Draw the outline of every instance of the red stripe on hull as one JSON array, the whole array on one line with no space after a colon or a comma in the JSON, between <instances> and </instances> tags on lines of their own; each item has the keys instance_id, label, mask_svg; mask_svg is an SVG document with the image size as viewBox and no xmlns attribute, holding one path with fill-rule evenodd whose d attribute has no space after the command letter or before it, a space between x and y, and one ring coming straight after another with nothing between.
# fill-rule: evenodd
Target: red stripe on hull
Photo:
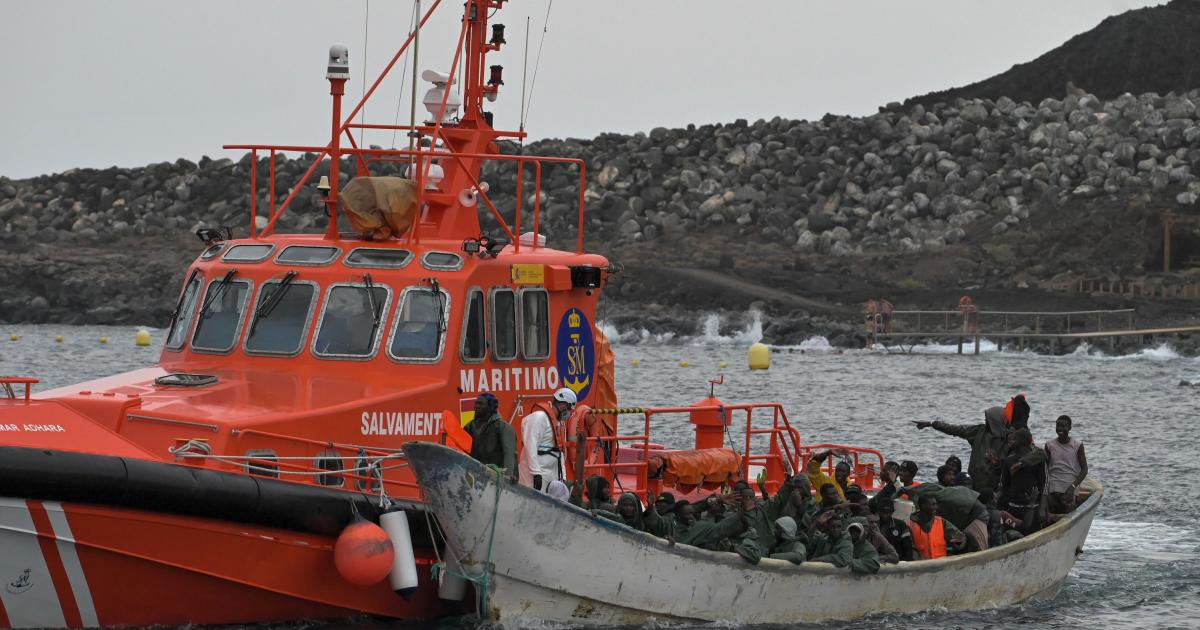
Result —
<instances>
[{"instance_id":1,"label":"red stripe on hull","mask_svg":"<svg viewBox=\"0 0 1200 630\"><path fill-rule=\"evenodd\" d=\"M101 626L264 623L294 620L347 618L364 613L406 619L429 619L440 616L461 614L465 609L445 606L437 597L437 584L430 579L431 549L416 549L420 586L408 601L391 592L386 580L370 587L353 586L340 577L332 561L333 539L248 525L98 506L70 504L63 507L68 512L79 558L86 573Z\"/></svg>"},{"instance_id":2,"label":"red stripe on hull","mask_svg":"<svg viewBox=\"0 0 1200 630\"><path fill-rule=\"evenodd\" d=\"M7 628L11 627L11 621L10 621L6 610L2 600L0 600L0 627Z\"/></svg>"},{"instance_id":3,"label":"red stripe on hull","mask_svg":"<svg viewBox=\"0 0 1200 630\"><path fill-rule=\"evenodd\" d=\"M27 501L28 509L38 535L38 541L68 626L74 628L83 627L82 619L64 564L56 544L56 536L49 518L41 501Z\"/></svg>"}]
</instances>

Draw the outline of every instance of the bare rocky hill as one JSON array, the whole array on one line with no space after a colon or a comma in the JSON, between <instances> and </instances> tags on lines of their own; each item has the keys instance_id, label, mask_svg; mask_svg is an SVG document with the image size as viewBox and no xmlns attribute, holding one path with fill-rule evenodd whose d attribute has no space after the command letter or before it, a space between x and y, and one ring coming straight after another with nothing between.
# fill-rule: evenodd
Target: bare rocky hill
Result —
<instances>
[{"instance_id":1,"label":"bare rocky hill","mask_svg":"<svg viewBox=\"0 0 1200 630\"><path fill-rule=\"evenodd\" d=\"M1029 62L1016 65L1002 74L968 85L913 97L904 102L905 109L919 103L927 106L960 98L996 99L1006 96L1016 101L1038 102L1045 98L1061 98L1062 87L1069 82L1105 100L1123 94L1185 92L1200 84L1200 39L1195 34L1200 31L1200 0L1173 0L1163 5L1128 11L1108 18L1096 27L1072 38L1060 46Z\"/></svg>"}]
</instances>

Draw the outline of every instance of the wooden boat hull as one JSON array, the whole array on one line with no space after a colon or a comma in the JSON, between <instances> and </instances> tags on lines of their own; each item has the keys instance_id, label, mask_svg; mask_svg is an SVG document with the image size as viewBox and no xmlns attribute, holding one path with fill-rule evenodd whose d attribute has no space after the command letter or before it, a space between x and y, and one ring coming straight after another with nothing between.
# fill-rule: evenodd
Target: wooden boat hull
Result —
<instances>
[{"instance_id":1,"label":"wooden boat hull","mask_svg":"<svg viewBox=\"0 0 1200 630\"><path fill-rule=\"evenodd\" d=\"M783 623L854 619L875 613L912 613L930 610L968 610L1008 605L1035 598L1052 598L1057 594L1082 548L1103 490L1096 491L1071 516L1025 539L983 552L931 561L885 565L877 575L859 576L820 562L797 566L770 558L753 567L735 554L711 552L688 546L669 546L666 541L602 519L540 493L504 482L498 490L495 475L462 453L433 444L411 444L404 447L432 511L437 515L449 544L469 575L480 576L489 562L493 568L489 596L489 613L502 623L518 625L540 619L577 624L639 624L649 620L735 621L741 623Z\"/></svg>"},{"instance_id":2,"label":"wooden boat hull","mask_svg":"<svg viewBox=\"0 0 1200 630\"><path fill-rule=\"evenodd\" d=\"M453 612L437 600L437 585L430 581L431 549L417 549L420 587L407 601L391 591L386 581L367 587L351 585L338 575L332 560L333 536L301 533L258 525L108 506L0 497L0 627L83 627L253 623L310 619L340 619L365 614L422 620Z\"/></svg>"}]
</instances>

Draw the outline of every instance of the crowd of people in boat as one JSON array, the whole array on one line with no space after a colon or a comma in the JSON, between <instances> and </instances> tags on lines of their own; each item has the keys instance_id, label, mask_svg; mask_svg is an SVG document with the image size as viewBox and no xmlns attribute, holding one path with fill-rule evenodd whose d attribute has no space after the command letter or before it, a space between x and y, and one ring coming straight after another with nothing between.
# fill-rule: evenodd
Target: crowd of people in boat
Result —
<instances>
[{"instance_id":1,"label":"crowd of people in boat","mask_svg":"<svg viewBox=\"0 0 1200 630\"><path fill-rule=\"evenodd\" d=\"M1075 508L1077 491L1089 472L1082 441L1071 436L1072 419L1064 414L1055 420L1056 437L1037 447L1029 427L1030 406L1022 394L1002 405L986 409L982 423L956 425L938 421L913 421L917 430L929 428L967 440L971 450L966 471L953 454L937 470L934 480L918 481L919 468L912 460L888 461L880 472L881 488L871 497L852 480L848 452L836 449L811 454L803 471L786 479L772 494L761 476L756 489L742 479L724 491L690 502L663 491L651 505L643 505L636 494L624 491L614 502L610 481L601 475L588 476L582 487L572 490L564 479L561 454L556 447L553 421L567 417L577 401L572 390L564 389L523 418L519 462L516 431L499 415L497 398L485 392L475 401L476 418L466 426L473 438L472 457L506 471L519 471L513 480L584 508L595 515L665 539L671 543L735 553L754 565L765 557L800 563L824 562L862 574L876 573L882 564L931 559L983 550L1017 540L1065 516ZM838 460L831 476L823 471L831 457Z\"/></svg>"}]
</instances>

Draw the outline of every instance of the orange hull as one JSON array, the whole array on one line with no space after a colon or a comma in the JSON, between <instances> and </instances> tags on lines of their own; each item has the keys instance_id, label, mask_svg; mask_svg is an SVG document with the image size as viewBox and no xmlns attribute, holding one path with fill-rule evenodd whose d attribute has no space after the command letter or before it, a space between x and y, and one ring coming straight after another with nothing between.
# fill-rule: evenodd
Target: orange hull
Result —
<instances>
[{"instance_id":1,"label":"orange hull","mask_svg":"<svg viewBox=\"0 0 1200 630\"><path fill-rule=\"evenodd\" d=\"M369 614L399 618L427 618L461 612L440 602L428 568L435 562L431 549L416 549L420 586L408 601L391 592L386 580L371 587L355 587L339 577L332 561L333 539L256 526L88 505L0 497L0 627L70 627L214 624L340 618Z\"/></svg>"}]
</instances>

